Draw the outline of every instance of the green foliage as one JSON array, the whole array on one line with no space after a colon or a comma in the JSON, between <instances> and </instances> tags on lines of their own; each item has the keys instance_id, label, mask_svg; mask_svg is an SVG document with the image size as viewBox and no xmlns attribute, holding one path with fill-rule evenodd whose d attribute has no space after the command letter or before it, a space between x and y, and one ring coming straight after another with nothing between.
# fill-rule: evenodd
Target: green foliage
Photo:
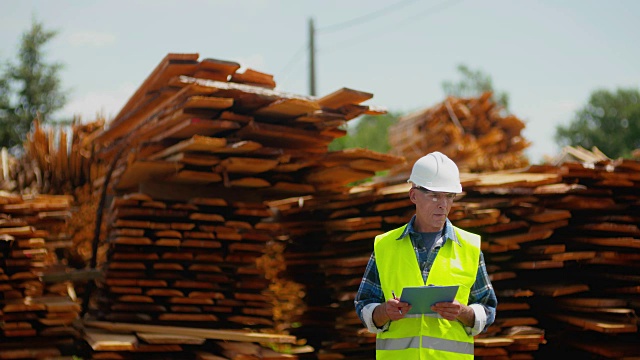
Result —
<instances>
[{"instance_id":1,"label":"green foliage","mask_svg":"<svg viewBox=\"0 0 640 360\"><path fill-rule=\"evenodd\" d=\"M382 153L386 153L391 149L388 140L388 129L391 125L396 123L401 114L391 112L383 115L374 116L366 115L356 121L355 126L347 128L347 135L343 137L334 140L329 146L329 150L336 151L351 148L363 148Z\"/></svg>"},{"instance_id":2,"label":"green foliage","mask_svg":"<svg viewBox=\"0 0 640 360\"><path fill-rule=\"evenodd\" d=\"M34 18L31 28L23 34L19 50L17 63L8 62L4 73L0 75L0 145L9 147L14 145L21 144L29 130L33 119L37 117L44 123L48 121L53 113L63 107L66 101L66 96L61 89L61 83L59 75L62 65L57 63L48 64L44 60L44 46L56 35L55 31L45 30L43 24L38 22Z\"/></svg>"},{"instance_id":3,"label":"green foliage","mask_svg":"<svg viewBox=\"0 0 640 360\"><path fill-rule=\"evenodd\" d=\"M562 145L580 146L589 149L596 145L604 154L612 158L623 157L630 157L633 150L640 147L640 91L636 89L624 89L620 88L613 92L601 89L592 92L588 104L576 112L574 118L568 126L557 126L555 138L558 143Z\"/></svg>"},{"instance_id":4,"label":"green foliage","mask_svg":"<svg viewBox=\"0 0 640 360\"><path fill-rule=\"evenodd\" d=\"M472 70L467 66L461 63L457 68L462 78L459 82L455 83L450 81L445 81L441 84L445 95L465 98L474 97L478 97L483 93L487 91L493 92L493 100L507 110L508 110L509 100L508 94L504 92L498 92L494 90L491 77L479 70Z\"/></svg>"}]
</instances>

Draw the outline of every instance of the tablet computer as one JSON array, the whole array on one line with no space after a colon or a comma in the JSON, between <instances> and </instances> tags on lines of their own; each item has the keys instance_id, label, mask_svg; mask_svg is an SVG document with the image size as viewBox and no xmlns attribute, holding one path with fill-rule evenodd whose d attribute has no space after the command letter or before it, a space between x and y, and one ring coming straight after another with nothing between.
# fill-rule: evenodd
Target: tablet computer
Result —
<instances>
[{"instance_id":1,"label":"tablet computer","mask_svg":"<svg viewBox=\"0 0 640 360\"><path fill-rule=\"evenodd\" d=\"M431 314L435 313L431 309L432 305L439 302L452 302L455 298L459 285L451 286L432 286L405 287L402 292L400 301L409 303L412 307L410 311L406 314Z\"/></svg>"}]
</instances>

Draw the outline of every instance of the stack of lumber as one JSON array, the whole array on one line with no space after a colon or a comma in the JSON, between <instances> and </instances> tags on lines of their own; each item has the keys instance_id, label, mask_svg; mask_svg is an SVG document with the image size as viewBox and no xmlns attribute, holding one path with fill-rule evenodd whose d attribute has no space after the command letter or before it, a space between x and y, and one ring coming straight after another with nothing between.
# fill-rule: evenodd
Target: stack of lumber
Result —
<instances>
[{"instance_id":1,"label":"stack of lumber","mask_svg":"<svg viewBox=\"0 0 640 360\"><path fill-rule=\"evenodd\" d=\"M77 333L70 325L78 316L81 307L75 302L73 287L68 282L52 282L46 283L41 279L44 274L64 265L60 263L55 251L68 245L60 231L64 228L64 224L71 215L69 211L71 199L67 196L41 195L26 197L1 193L0 198L0 331L0 359L40 359L49 356L57 356L72 350Z\"/></svg>"},{"instance_id":2,"label":"stack of lumber","mask_svg":"<svg viewBox=\"0 0 640 360\"><path fill-rule=\"evenodd\" d=\"M94 140L102 131L105 121L101 119L83 125L77 118L70 126L54 125L42 126L36 118L23 145L25 153L15 164L10 174L13 191L25 194L63 194L73 196L74 200L72 210L74 214L65 225L64 231L71 239L72 245L66 247L67 253L64 257L72 267L83 268L89 261L92 253L91 248L98 198L92 188L92 181L104 172L103 167L94 156Z\"/></svg>"},{"instance_id":3,"label":"stack of lumber","mask_svg":"<svg viewBox=\"0 0 640 360\"><path fill-rule=\"evenodd\" d=\"M576 162L586 164L594 164L598 162L607 161L611 160L595 146L590 151L580 146L565 146L560 153L548 161L545 162L558 166L568 162Z\"/></svg>"},{"instance_id":4,"label":"stack of lumber","mask_svg":"<svg viewBox=\"0 0 640 360\"><path fill-rule=\"evenodd\" d=\"M93 193L92 181L104 172L103 167L94 157L93 147L95 137L100 134L105 120L99 119L91 123L81 124L76 118L70 126L56 125L42 126L37 118L33 123L31 132L27 136L23 145L25 152L19 159L9 155L5 148L2 152L2 167L3 173L0 189L18 194L44 194L71 195L75 199L72 210L76 213L66 224L65 233L72 237L72 245L65 248L69 253L64 255L71 266L81 268L90 261L91 247L98 196Z\"/></svg>"},{"instance_id":5,"label":"stack of lumber","mask_svg":"<svg viewBox=\"0 0 640 360\"><path fill-rule=\"evenodd\" d=\"M94 185L100 185L106 180L113 181L117 191L136 190L140 184L151 182L169 183L180 188L216 188L225 193L229 189L254 192L263 196L282 197L326 191L343 191L349 183L373 176L376 171L401 163L403 158L362 150L350 150L335 154L328 154L327 144L346 133L340 126L362 114L377 115L385 111L361 103L371 98L372 94L344 88L320 98L316 98L275 91L272 76L249 69L239 74L240 63L211 59L198 60L199 54L169 54L158 65L96 141L101 159L115 166L111 179L99 178Z\"/></svg>"},{"instance_id":6,"label":"stack of lumber","mask_svg":"<svg viewBox=\"0 0 640 360\"><path fill-rule=\"evenodd\" d=\"M23 193L54 194L73 194L75 188L91 182L99 174L98 164L93 158L93 141L103 127L104 121L99 119L92 123L82 124L76 120L69 126L43 126L36 118L32 125L32 131L28 133L24 144L25 154L20 160L17 168L13 169L11 177L15 187L7 190Z\"/></svg>"},{"instance_id":7,"label":"stack of lumber","mask_svg":"<svg viewBox=\"0 0 640 360\"><path fill-rule=\"evenodd\" d=\"M640 161L618 159L597 161L588 164L566 163L557 168L542 166L529 169L542 173L560 173L563 178L563 185L579 188L559 196L541 197L540 205L552 211L570 211L571 216L568 226L558 229L548 246L565 246L564 251L558 253L548 250L545 261L553 261L575 259L579 265L570 268L565 264L564 268L554 267L544 273L545 284L541 284L540 275L530 281L548 300L540 303L538 311L543 312L549 318L548 327L581 330L559 334L555 344L564 343L604 358L618 358L640 356L637 312L640 308L640 278L638 274L638 261L640 257L640 206Z\"/></svg>"},{"instance_id":8,"label":"stack of lumber","mask_svg":"<svg viewBox=\"0 0 640 360\"><path fill-rule=\"evenodd\" d=\"M300 326L291 333L306 340L317 349L317 359L370 359L374 357L376 336L365 331L355 313L353 301L372 249L373 237L403 220L402 214L388 218L384 215L392 209L408 208L411 204L406 197L390 195L384 204L384 197L369 189L348 194L300 199L287 199L270 203L283 215L279 225L291 240L285 252L287 277L305 286L306 312L298 318Z\"/></svg>"},{"instance_id":9,"label":"stack of lumber","mask_svg":"<svg viewBox=\"0 0 640 360\"><path fill-rule=\"evenodd\" d=\"M303 291L299 285L278 278L283 266L282 253L284 246L271 230L271 224L262 220L274 217L274 213L262 202L228 201L221 198L194 197L188 202L160 200L141 193L131 193L113 198L109 213L108 260L105 264L105 279L99 301L99 315L103 320L128 323L132 326L144 326L148 324L183 327L197 333L198 328L219 329L250 329L259 339L260 333L282 333L292 327L292 318L304 309L301 297ZM191 344L191 351L204 351L207 344L159 342L150 344L148 339L127 335L125 348L108 348L112 351L135 352L185 351L184 345ZM96 341L96 335L106 340L121 335L88 333L85 337L89 343ZM254 351L255 344L236 344L237 351L244 347L248 351ZM92 345L93 351L103 351L107 348ZM289 359L273 355L273 359ZM123 359L137 354L124 355ZM160 344L169 345L163 349Z\"/></svg>"},{"instance_id":10,"label":"stack of lumber","mask_svg":"<svg viewBox=\"0 0 640 360\"><path fill-rule=\"evenodd\" d=\"M166 324L187 323L191 326L226 328L280 329L289 327L287 311L299 311L301 303L298 294L301 290L293 284L276 288L271 286L279 271L278 257L282 251L280 241L259 220L273 216L272 212L262 203L238 202L232 203L220 198L194 198L188 203L155 200L144 194L136 193L114 198L111 209L108 261L105 265L105 296L102 300L106 320Z\"/></svg>"},{"instance_id":11,"label":"stack of lumber","mask_svg":"<svg viewBox=\"0 0 640 360\"><path fill-rule=\"evenodd\" d=\"M408 198L409 185L405 183L376 189L363 187L347 195L339 195L323 198L291 199L273 202L271 206L278 208L283 217L280 223L284 231L291 236L292 242L285 254L287 261L287 273L290 278L305 285L306 291L307 312L299 319L301 326L294 334L307 338L310 344L318 349L318 356L322 359L371 359L375 350L375 336L364 330L354 310L353 302L367 263L373 249L373 239L376 235L401 226L409 220L414 212L414 206ZM535 326L538 321L530 315L529 304L517 298L510 304L505 300L503 315L491 329L476 340L476 357L487 356L528 355L544 342L544 332ZM460 225L489 224L488 219L501 211L492 207L460 202L454 203L452 211L452 222ZM501 271L496 267L489 267L493 281L508 279L516 274ZM525 289L509 295L518 298L529 294ZM503 301L512 289L505 289L499 298ZM489 201L491 205L496 206L496 201Z\"/></svg>"},{"instance_id":12,"label":"stack of lumber","mask_svg":"<svg viewBox=\"0 0 640 360\"><path fill-rule=\"evenodd\" d=\"M638 245L638 195L640 163L631 160L605 161L590 164L566 163L559 165L533 166L524 171L477 174L462 174L464 193L453 205L449 217L456 226L481 234L488 270L499 299L498 315L494 324L476 339L476 357L489 359L504 358L532 359L539 352L544 355L561 354L609 358L639 355L636 344L638 340L637 321L639 279L637 275ZM269 203L283 215L279 223L292 240L285 253L288 277L306 286L307 312L300 317L301 326L294 334L305 338L317 349L320 359L372 358L375 338L363 330L353 310L353 299L371 252L374 236L403 224L409 220L415 209L407 197L408 184L388 185L378 182L375 188L352 189L352 193L323 197L293 198Z\"/></svg>"},{"instance_id":13,"label":"stack of lumber","mask_svg":"<svg viewBox=\"0 0 640 360\"><path fill-rule=\"evenodd\" d=\"M441 103L429 108L401 117L397 124L392 125L389 130L389 142L391 149L391 154L406 157L407 163L394 168L392 173L405 175L410 172L412 164L422 156L433 151L440 151L454 160L463 171L473 172L492 171L520 168L529 164L523 152L530 144L520 135L525 126L524 122L513 115L504 115L505 110L491 100L492 92L487 92L477 98L461 98L449 97Z\"/></svg>"},{"instance_id":14,"label":"stack of lumber","mask_svg":"<svg viewBox=\"0 0 640 360\"><path fill-rule=\"evenodd\" d=\"M198 328L235 329L244 328L252 331L283 333L296 326L291 320L304 311L303 290L298 284L279 277L285 266L282 254L286 245L277 232L276 215L264 204L264 200L316 193L345 191L349 183L362 180L402 162L402 158L361 149L328 152L328 143L345 133L340 126L362 114L377 115L385 111L361 104L373 95L345 88L320 98L315 98L276 91L272 76L249 69L239 73L240 65L233 62L211 59L198 60L199 54L169 54L158 65L117 115L94 140L103 175L93 180L93 194L105 191L112 197L110 208L106 209L107 241L101 247L105 254L105 279L95 313L101 320Z\"/></svg>"},{"instance_id":15,"label":"stack of lumber","mask_svg":"<svg viewBox=\"0 0 640 360\"><path fill-rule=\"evenodd\" d=\"M82 329L89 348L86 358L95 359L186 359L207 360L246 359L293 360L298 359L297 355L279 352L260 344L269 344L273 347L291 346L296 341L295 337L287 335L253 333L239 330L213 330L174 326L146 325L127 323L117 323L97 321L85 321Z\"/></svg>"}]
</instances>

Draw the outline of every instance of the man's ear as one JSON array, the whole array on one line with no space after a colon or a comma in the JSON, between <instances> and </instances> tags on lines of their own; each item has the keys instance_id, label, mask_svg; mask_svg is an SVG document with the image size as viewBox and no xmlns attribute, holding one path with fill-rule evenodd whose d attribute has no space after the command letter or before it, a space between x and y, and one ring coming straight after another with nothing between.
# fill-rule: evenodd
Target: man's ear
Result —
<instances>
[{"instance_id":1,"label":"man's ear","mask_svg":"<svg viewBox=\"0 0 640 360\"><path fill-rule=\"evenodd\" d=\"M416 193L414 188L411 188L410 191L409 196L411 201L415 204L417 200L416 197Z\"/></svg>"}]
</instances>

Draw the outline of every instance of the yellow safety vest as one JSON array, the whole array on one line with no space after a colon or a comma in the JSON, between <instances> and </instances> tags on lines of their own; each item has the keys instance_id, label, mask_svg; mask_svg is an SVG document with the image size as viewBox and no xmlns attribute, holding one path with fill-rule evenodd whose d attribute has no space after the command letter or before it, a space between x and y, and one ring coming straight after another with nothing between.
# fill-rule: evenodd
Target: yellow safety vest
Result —
<instances>
[{"instance_id":1,"label":"yellow safety vest","mask_svg":"<svg viewBox=\"0 0 640 360\"><path fill-rule=\"evenodd\" d=\"M377 266L385 299L391 299L393 290L400 298L402 289L407 286L442 285L460 285L455 298L462 304L467 305L470 290L476 279L480 252L480 236L454 227L460 245L449 238L440 249L428 276L426 284L423 280L413 245L408 235L398 241L406 226L377 236L374 245ZM377 334L376 347L376 359L400 359L404 360L423 359L474 359L474 338L467 334L462 323L425 315L410 315L398 321L391 321L388 331Z\"/></svg>"}]
</instances>

